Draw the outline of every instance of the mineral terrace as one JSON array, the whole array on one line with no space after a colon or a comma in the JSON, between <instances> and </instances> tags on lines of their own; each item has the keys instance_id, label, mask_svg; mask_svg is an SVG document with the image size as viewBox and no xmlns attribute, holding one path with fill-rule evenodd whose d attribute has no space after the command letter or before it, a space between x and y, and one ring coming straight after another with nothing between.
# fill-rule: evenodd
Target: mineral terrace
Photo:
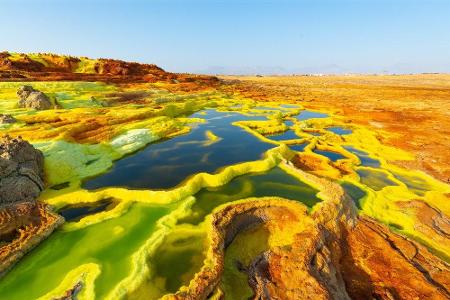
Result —
<instances>
[{"instance_id":1,"label":"mineral terrace","mask_svg":"<svg viewBox=\"0 0 450 300\"><path fill-rule=\"evenodd\" d=\"M155 65L133 63L110 59L94 59L44 54L23 54L2 52L0 60L0 299L450 299L450 139L450 75L359 76L223 77L169 73Z\"/></svg>"}]
</instances>

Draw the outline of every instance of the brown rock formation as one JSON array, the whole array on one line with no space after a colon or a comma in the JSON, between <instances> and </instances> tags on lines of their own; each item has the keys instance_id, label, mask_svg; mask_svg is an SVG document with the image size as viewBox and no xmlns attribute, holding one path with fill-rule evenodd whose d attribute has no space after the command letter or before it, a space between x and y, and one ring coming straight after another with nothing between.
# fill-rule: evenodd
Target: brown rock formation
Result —
<instances>
[{"instance_id":1,"label":"brown rock formation","mask_svg":"<svg viewBox=\"0 0 450 300\"><path fill-rule=\"evenodd\" d=\"M390 231L387 227L367 218L358 218L350 198L345 194L340 186L324 179L298 170L308 180L320 185L323 202L319 203L312 214L308 213L306 207L296 202L279 198L254 198L226 205L212 215L209 234L211 242L207 258L204 266L187 287L183 287L176 294L166 296L167 299L205 299L212 294L223 295L219 285L224 268L224 254L227 247L240 232L252 226L266 226L273 237L282 241L271 245L269 249L257 255L249 266L238 266L239 270L248 274L248 282L254 293L253 299L450 299L450 266L425 248L417 243Z\"/></svg>"},{"instance_id":2,"label":"brown rock formation","mask_svg":"<svg viewBox=\"0 0 450 300\"><path fill-rule=\"evenodd\" d=\"M450 219L443 213L437 209L431 206L425 202L418 200L412 201L397 201L395 204L401 209L407 212L416 216L418 220L415 224L415 230L424 234L424 235L431 236L438 242L444 244L450 244Z\"/></svg>"},{"instance_id":3,"label":"brown rock formation","mask_svg":"<svg viewBox=\"0 0 450 300\"><path fill-rule=\"evenodd\" d=\"M343 255L340 262L348 294L354 299L450 299L450 266L432 254L424 247L413 241L392 232L385 226L366 218L361 218L356 227L347 233L342 242Z\"/></svg>"},{"instance_id":4,"label":"brown rock formation","mask_svg":"<svg viewBox=\"0 0 450 300\"><path fill-rule=\"evenodd\" d=\"M35 90L32 86L27 85L20 87L16 94L19 96L18 106L21 108L32 108L38 110L44 110L49 109L53 106L51 102L47 95L40 91Z\"/></svg>"},{"instance_id":5,"label":"brown rock formation","mask_svg":"<svg viewBox=\"0 0 450 300\"><path fill-rule=\"evenodd\" d=\"M33 59L28 55L23 53L19 55L20 59L12 59L12 55L7 52L2 52L0 55L0 70L10 70L32 72L43 72L66 73L73 73L82 59L76 57L42 53L36 55L40 57L40 60ZM128 62L112 59L98 59L95 65L92 73L100 74L121 75L142 75L150 73L164 72L164 70L153 64L141 64L133 62ZM43 61L47 62L44 65Z\"/></svg>"},{"instance_id":6,"label":"brown rock formation","mask_svg":"<svg viewBox=\"0 0 450 300\"><path fill-rule=\"evenodd\" d=\"M21 203L7 205L0 208L0 277L6 273L17 261L49 235L57 227L65 221L62 217L50 211L44 203L25 202Z\"/></svg>"},{"instance_id":7,"label":"brown rock formation","mask_svg":"<svg viewBox=\"0 0 450 300\"><path fill-rule=\"evenodd\" d=\"M16 121L16 119L10 115L6 114L0 114L0 124L8 124L15 123Z\"/></svg>"},{"instance_id":8,"label":"brown rock formation","mask_svg":"<svg viewBox=\"0 0 450 300\"><path fill-rule=\"evenodd\" d=\"M6 272L24 255L46 237L65 220L61 217L50 211L46 205L35 201L44 187L43 160L43 154L38 150L34 149L32 145L20 138L13 138L6 136L0 139L0 277Z\"/></svg>"},{"instance_id":9,"label":"brown rock formation","mask_svg":"<svg viewBox=\"0 0 450 300\"><path fill-rule=\"evenodd\" d=\"M25 69L36 72L41 71L45 68L43 64L38 62L31 59L26 55L22 55L22 59L20 60L15 60L11 59L11 54L7 52L1 52L0 55L0 69L15 70L20 70Z\"/></svg>"},{"instance_id":10,"label":"brown rock formation","mask_svg":"<svg viewBox=\"0 0 450 300\"><path fill-rule=\"evenodd\" d=\"M64 295L61 297L55 298L52 300L75 300L77 299L77 295L81 290L83 287L82 283L80 282L78 282L70 289L66 291Z\"/></svg>"},{"instance_id":11,"label":"brown rock formation","mask_svg":"<svg viewBox=\"0 0 450 300\"><path fill-rule=\"evenodd\" d=\"M24 201L34 201L39 195L44 188L43 162L44 158L42 153L27 142L20 138L13 138L6 136L0 139L0 206L10 203L14 203Z\"/></svg>"},{"instance_id":12,"label":"brown rock formation","mask_svg":"<svg viewBox=\"0 0 450 300\"><path fill-rule=\"evenodd\" d=\"M166 72L161 68L154 64L145 64L133 62L128 62L112 59L99 59L95 60L84 57L80 58L46 53L42 53L30 55L24 54L17 54L13 55L7 52L0 52L0 79L7 81L56 81L60 80L79 81L96 81L120 83L161 82L170 83L171 89L188 91L202 89L218 85L219 81L217 77L191 74L181 74ZM84 65L93 65L93 68L85 68Z\"/></svg>"},{"instance_id":13,"label":"brown rock formation","mask_svg":"<svg viewBox=\"0 0 450 300\"><path fill-rule=\"evenodd\" d=\"M325 160L317 156L305 153L300 153L293 158L292 163L300 169L307 171L311 171L324 170L323 165L323 161Z\"/></svg>"},{"instance_id":14,"label":"brown rock formation","mask_svg":"<svg viewBox=\"0 0 450 300\"><path fill-rule=\"evenodd\" d=\"M448 299L450 284L450 267L419 244L392 232L387 227L365 218L361 218L355 228L351 229L337 241L332 241L320 232L308 231L296 236L294 243L289 248L278 248L272 249L255 259L249 273L249 282L255 292L255 299L444 299ZM321 239L316 238L322 235Z\"/></svg>"}]
</instances>

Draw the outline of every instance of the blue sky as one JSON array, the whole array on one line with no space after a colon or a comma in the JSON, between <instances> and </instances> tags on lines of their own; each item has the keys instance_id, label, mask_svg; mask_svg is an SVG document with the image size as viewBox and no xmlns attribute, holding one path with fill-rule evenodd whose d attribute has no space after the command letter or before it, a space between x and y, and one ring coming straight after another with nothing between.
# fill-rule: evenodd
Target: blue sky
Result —
<instances>
[{"instance_id":1,"label":"blue sky","mask_svg":"<svg viewBox=\"0 0 450 300\"><path fill-rule=\"evenodd\" d=\"M444 0L342 0L274 1L158 0L126 1L86 0L71 1L66 0L0 0L0 50L24 52L48 52L95 57L106 57L157 64L170 71L183 72L268 73L393 72L450 72L450 1Z\"/></svg>"}]
</instances>

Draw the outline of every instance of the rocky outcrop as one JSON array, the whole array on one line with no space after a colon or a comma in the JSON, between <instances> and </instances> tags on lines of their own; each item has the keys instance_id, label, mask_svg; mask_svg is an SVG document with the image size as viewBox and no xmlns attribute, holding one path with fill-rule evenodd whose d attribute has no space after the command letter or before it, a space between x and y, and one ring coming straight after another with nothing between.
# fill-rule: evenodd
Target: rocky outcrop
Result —
<instances>
[{"instance_id":1,"label":"rocky outcrop","mask_svg":"<svg viewBox=\"0 0 450 300\"><path fill-rule=\"evenodd\" d=\"M199 90L219 85L219 79L213 76L171 73L166 71L154 64L146 64L110 59L90 59L86 57L76 57L52 54L50 53L36 53L32 55L4 52L0 52L0 79L8 81L81 81L91 81L114 82L119 83L158 82L177 83L171 85L173 89L186 91Z\"/></svg>"},{"instance_id":2,"label":"rocky outcrop","mask_svg":"<svg viewBox=\"0 0 450 300\"><path fill-rule=\"evenodd\" d=\"M345 228L352 228L357 218L357 213L352 201L338 184L302 171L285 162L284 167L300 173L305 181L321 187L321 196L323 200L313 214L309 214L306 206L298 202L275 197L255 198L227 205L216 211L211 218L211 228L208 232L211 243L206 261L212 261L211 265L206 264L190 283L188 287L181 288L179 292L173 295L168 295L166 299L204 299L209 295L220 290L219 285L224 268L224 256L226 248L237 234L251 226L264 224L278 243L271 244L270 249L260 255L248 266L241 266L249 278L249 284L254 291L255 298L264 299L349 299L339 267L340 249L338 245Z\"/></svg>"},{"instance_id":3,"label":"rocky outcrop","mask_svg":"<svg viewBox=\"0 0 450 300\"><path fill-rule=\"evenodd\" d=\"M42 153L26 141L21 138L14 138L7 136L0 138L0 207L6 204L27 201L34 201L39 195L44 188L44 177L43 168L44 158Z\"/></svg>"},{"instance_id":4,"label":"rocky outcrop","mask_svg":"<svg viewBox=\"0 0 450 300\"><path fill-rule=\"evenodd\" d=\"M53 299L55 300L75 300L79 299L76 297L83 287L82 283L81 282L77 282L71 289L67 290L63 296L56 298Z\"/></svg>"},{"instance_id":5,"label":"rocky outcrop","mask_svg":"<svg viewBox=\"0 0 450 300\"><path fill-rule=\"evenodd\" d=\"M45 204L33 202L22 202L22 203L6 205L0 208L0 277L6 273L13 265L29 251L37 245L44 239L50 235L58 226L65 221L62 217L52 212Z\"/></svg>"},{"instance_id":6,"label":"rocky outcrop","mask_svg":"<svg viewBox=\"0 0 450 300\"><path fill-rule=\"evenodd\" d=\"M437 209L431 206L425 202L420 200L414 200L412 201L399 201L395 202L396 206L410 214L414 214L417 218L418 222L415 223L414 227L416 231L422 233L427 236L432 236L435 241L444 245L450 245L450 218L443 213Z\"/></svg>"},{"instance_id":7,"label":"rocky outcrop","mask_svg":"<svg viewBox=\"0 0 450 300\"><path fill-rule=\"evenodd\" d=\"M255 257L248 266L237 263L238 270L247 274L249 286L254 290L253 299L428 299L450 299L450 266L418 243L393 232L387 227L364 217L358 217L351 199L345 194L340 186L328 180L297 170L305 180L321 187L321 197L325 200L318 204L313 213L309 213L306 207L297 202L273 197L247 199L225 205L213 213L210 220L209 238L211 242L205 264L201 270L187 286L182 287L177 293L165 296L165 299L206 299L212 295L223 295L220 284L224 269L224 258L227 247L239 233L253 226L264 226L270 232L271 240L269 248ZM285 167L295 170L292 165L286 164Z\"/></svg>"},{"instance_id":8,"label":"rocky outcrop","mask_svg":"<svg viewBox=\"0 0 450 300\"><path fill-rule=\"evenodd\" d=\"M26 85L19 88L17 94L19 98L18 105L21 108L30 108L38 110L44 110L49 109L53 106L51 102L47 95L40 91L36 90L31 86Z\"/></svg>"},{"instance_id":9,"label":"rocky outcrop","mask_svg":"<svg viewBox=\"0 0 450 300\"><path fill-rule=\"evenodd\" d=\"M13 117L11 115L5 114L0 114L0 124L8 124L15 123L17 120Z\"/></svg>"},{"instance_id":10,"label":"rocky outcrop","mask_svg":"<svg viewBox=\"0 0 450 300\"><path fill-rule=\"evenodd\" d=\"M12 59L12 55L10 53L6 52L1 52L0 55L0 70L4 69L9 70L17 70L26 69L34 72L41 71L45 68L43 64L31 59L29 56L23 55L20 60Z\"/></svg>"},{"instance_id":11,"label":"rocky outcrop","mask_svg":"<svg viewBox=\"0 0 450 300\"><path fill-rule=\"evenodd\" d=\"M434 255L423 246L411 240L393 232L387 227L369 218L360 218L355 228L344 235L341 246L343 250L340 262L342 274L346 284L347 291L352 299L450 299L450 266Z\"/></svg>"},{"instance_id":12,"label":"rocky outcrop","mask_svg":"<svg viewBox=\"0 0 450 300\"><path fill-rule=\"evenodd\" d=\"M6 136L0 139L0 277L12 267L18 260L47 236L64 221L62 217L54 213L44 204L35 201L44 187L44 179L43 168L44 158L42 153L27 142L20 138Z\"/></svg>"}]
</instances>

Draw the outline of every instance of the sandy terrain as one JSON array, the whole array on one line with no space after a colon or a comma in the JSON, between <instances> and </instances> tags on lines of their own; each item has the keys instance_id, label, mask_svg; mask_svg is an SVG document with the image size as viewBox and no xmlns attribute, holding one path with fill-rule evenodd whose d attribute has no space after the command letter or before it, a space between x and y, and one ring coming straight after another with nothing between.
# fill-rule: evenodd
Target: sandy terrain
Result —
<instances>
[{"instance_id":1,"label":"sandy terrain","mask_svg":"<svg viewBox=\"0 0 450 300\"><path fill-rule=\"evenodd\" d=\"M352 122L367 125L372 129L379 133L380 140L384 143L399 147L416 155L416 161L395 162L398 164L423 170L445 182L450 181L450 126L450 74L425 74L423 75L377 76L314 76L264 77L222 76L226 80L240 80L239 84L233 86L234 92L238 89L241 94L259 100L267 100L276 98L283 99L287 102L297 102L310 109L325 110L335 110Z\"/></svg>"}]
</instances>

